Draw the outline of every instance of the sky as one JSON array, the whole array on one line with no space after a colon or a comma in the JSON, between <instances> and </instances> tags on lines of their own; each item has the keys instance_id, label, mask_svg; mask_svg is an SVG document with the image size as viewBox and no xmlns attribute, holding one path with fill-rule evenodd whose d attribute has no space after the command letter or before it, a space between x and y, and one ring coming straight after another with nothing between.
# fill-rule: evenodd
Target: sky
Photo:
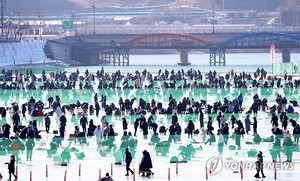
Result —
<instances>
[{"instance_id":1,"label":"sky","mask_svg":"<svg viewBox=\"0 0 300 181\"><path fill-rule=\"evenodd\" d=\"M7 0L7 10L12 11L27 11L53 9L69 9L87 7L94 3L102 4L106 2L103 0L47 0ZM221 8L223 1L227 8L233 8L239 7L242 9L249 9L256 8L260 9L269 8L275 9L280 4L285 4L288 0L250 0L252 1L246 0L199 0L200 3L204 3L211 2L215 4ZM110 0L111 3L121 1L119 0ZM133 3L137 1L136 0L126 0ZM138 2L143 2L142 0ZM151 2L150 0L146 2ZM300 0L296 1L300 2ZM151 0L154 1L156 0Z\"/></svg>"}]
</instances>

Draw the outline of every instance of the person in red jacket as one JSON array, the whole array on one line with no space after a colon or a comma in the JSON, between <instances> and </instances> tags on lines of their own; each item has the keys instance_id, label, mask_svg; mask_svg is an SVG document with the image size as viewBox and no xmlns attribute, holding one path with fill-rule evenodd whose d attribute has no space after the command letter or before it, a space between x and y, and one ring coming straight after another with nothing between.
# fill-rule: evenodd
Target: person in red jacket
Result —
<instances>
[{"instance_id":1,"label":"person in red jacket","mask_svg":"<svg viewBox=\"0 0 300 181\"><path fill-rule=\"evenodd\" d=\"M37 116L41 117L44 116L43 110L41 109L39 109Z\"/></svg>"}]
</instances>

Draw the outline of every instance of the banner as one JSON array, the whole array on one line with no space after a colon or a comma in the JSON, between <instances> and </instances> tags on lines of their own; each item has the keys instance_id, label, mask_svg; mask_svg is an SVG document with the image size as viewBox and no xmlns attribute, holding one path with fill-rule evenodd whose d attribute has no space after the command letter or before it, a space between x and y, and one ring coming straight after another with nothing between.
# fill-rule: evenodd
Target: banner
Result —
<instances>
[{"instance_id":1,"label":"banner","mask_svg":"<svg viewBox=\"0 0 300 181\"><path fill-rule=\"evenodd\" d=\"M270 45L270 55L271 63L274 64L275 62L275 49L276 49L275 45Z\"/></svg>"}]
</instances>

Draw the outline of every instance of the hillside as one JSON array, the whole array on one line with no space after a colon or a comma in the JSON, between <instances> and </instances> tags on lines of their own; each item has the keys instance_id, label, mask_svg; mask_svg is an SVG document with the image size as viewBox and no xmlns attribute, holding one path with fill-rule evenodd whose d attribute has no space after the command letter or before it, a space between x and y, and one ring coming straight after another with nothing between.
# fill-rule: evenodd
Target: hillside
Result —
<instances>
[{"instance_id":1,"label":"hillside","mask_svg":"<svg viewBox=\"0 0 300 181\"><path fill-rule=\"evenodd\" d=\"M10 66L16 64L16 65L33 63L34 64L38 63L42 63L46 58L43 48L44 46L44 42L36 40L34 41L25 41L9 43L0 43L0 49L2 50L0 56L0 65L3 66Z\"/></svg>"},{"instance_id":2,"label":"hillside","mask_svg":"<svg viewBox=\"0 0 300 181\"><path fill-rule=\"evenodd\" d=\"M6 6L6 12L17 11L28 13L37 11L40 12L50 12L54 13L58 12L75 11L82 8L90 8L93 3L97 8L108 7L145 7L149 6L154 7L167 7L173 9L179 8L185 6L207 8L207 9L211 8L211 3L215 4L216 10L223 10L223 0L164 0L105 0L53 0L49 1L43 0L8 0ZM288 0L224 0L224 6L225 10L229 10L252 9L260 11L274 11L280 6L287 3ZM295 0L299 3L300 3L300 0Z\"/></svg>"}]
</instances>

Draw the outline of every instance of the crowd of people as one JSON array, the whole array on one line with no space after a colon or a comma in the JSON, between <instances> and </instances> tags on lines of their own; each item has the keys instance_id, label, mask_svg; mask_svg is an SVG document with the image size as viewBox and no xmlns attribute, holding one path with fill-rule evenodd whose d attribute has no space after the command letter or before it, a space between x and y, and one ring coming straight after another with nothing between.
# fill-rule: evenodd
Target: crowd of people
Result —
<instances>
[{"instance_id":1,"label":"crowd of people","mask_svg":"<svg viewBox=\"0 0 300 181\"><path fill-rule=\"evenodd\" d=\"M289 88L298 87L300 84L300 80L296 80L292 81L292 76L285 74L282 78L280 77L272 79L267 76L267 72L263 69L258 69L253 73L237 73L232 70L230 72L219 74L215 71L210 71L205 74L198 70L192 69L185 71L182 69L177 71L173 70L170 71L166 69L163 72L161 69L155 74L148 71L146 69L141 72L137 71L133 73L122 74L120 70L110 74L105 72L103 68L95 73L90 73L87 69L82 75L78 69L74 72L58 71L47 74L44 70L39 74L34 74L30 69L23 73L17 71L3 69L0 78L1 83L0 85L0 89L5 90L10 90L14 89L21 90L25 89L30 90L41 89L45 90L46 89L130 89L137 88L135 89L180 88L228 88L232 87L239 88L256 87L267 88L271 88L283 86ZM287 84L282 85L283 80L290 80ZM94 86L93 81L98 85ZM161 82L161 84L157 84L157 82Z\"/></svg>"},{"instance_id":2,"label":"crowd of people","mask_svg":"<svg viewBox=\"0 0 300 181\"><path fill-rule=\"evenodd\" d=\"M67 99L62 95L50 95L45 93L47 100L37 99L33 95L27 100L15 99L9 107L0 102L1 125L0 134L4 138L0 143L0 153L5 155L9 151L13 154L18 164L19 154L26 149L26 160L31 161L35 143L42 139L41 132L48 134L53 131L52 126L60 128L51 141L46 153L50 157L56 155L59 148L63 148L60 155L64 163L71 160L70 152L75 151L68 147L64 149L61 143L67 136L76 143L83 144L88 144L87 137L95 137L100 155L104 156L111 152L115 155L116 163L126 162L126 176L133 172L130 168L130 164L135 155L138 144L139 129L141 130L144 140L148 140L148 135L152 134L149 140L151 144L171 146L181 142L181 133L186 133L189 140L196 141L194 135L201 135L203 146L217 142L219 154L223 154L224 145L228 144L228 139L233 138L237 149L241 149L241 142L245 134L251 134L251 126L254 142L260 137L258 129L262 120L257 119L261 113L270 115L270 134L272 138L273 147L270 151L273 160L280 159L280 154L283 150L288 162L292 162L292 156L299 141L300 131L297 114L298 102L290 93L298 93L300 81L289 76L270 78L264 69L258 69L253 73L237 73L232 70L227 73L218 73L212 70L205 74L193 69L187 71L181 70L176 71L160 70L155 74L146 70L139 72L123 74L119 71L109 74L103 68L94 74L86 70L82 75L79 70L75 72L57 72L48 74L44 71L40 74L35 74L30 70L23 74L17 71L3 69L0 78L0 92L6 96L12 96L8 90L34 90L43 92L52 89L62 90L69 89L79 90L86 89L113 90L124 92L117 102L112 102L105 93L99 96L97 92L86 96L91 99L87 101L78 100L72 103L66 103L61 99ZM151 170L152 166L151 156L148 151L144 149L140 169L141 176L150 176L154 174ZM120 120L123 132L120 145L116 145L116 133L110 119L113 115ZM168 98L154 95L156 91L177 90L180 95L169 94ZM160 123L155 119L160 115L166 115L170 124ZM270 100L269 96L273 94L272 89L283 89L283 93L278 93L275 100ZM74 126L74 133L65 135L67 124ZM209 94L221 97L219 101L213 101L206 99ZM191 159L190 152L183 151L179 154L184 158ZM154 90L153 95L146 95L138 90ZM136 97L130 97L127 90L136 90ZM84 157L80 151L75 149L77 159ZM257 92L250 99L246 90ZM168 133L167 144L162 144L162 138ZM89 118L93 116L102 123L94 125L94 120ZM189 93L199 88L200 92L185 95L181 93ZM133 122L129 122L126 117L135 116ZM187 121L179 120L182 116L188 117ZM288 128L289 122L292 127L291 132ZM28 125L22 124L29 119ZM202 100L195 94L201 94ZM231 94L233 90L239 93ZM249 101L244 101L246 96Z\"/></svg>"}]
</instances>

